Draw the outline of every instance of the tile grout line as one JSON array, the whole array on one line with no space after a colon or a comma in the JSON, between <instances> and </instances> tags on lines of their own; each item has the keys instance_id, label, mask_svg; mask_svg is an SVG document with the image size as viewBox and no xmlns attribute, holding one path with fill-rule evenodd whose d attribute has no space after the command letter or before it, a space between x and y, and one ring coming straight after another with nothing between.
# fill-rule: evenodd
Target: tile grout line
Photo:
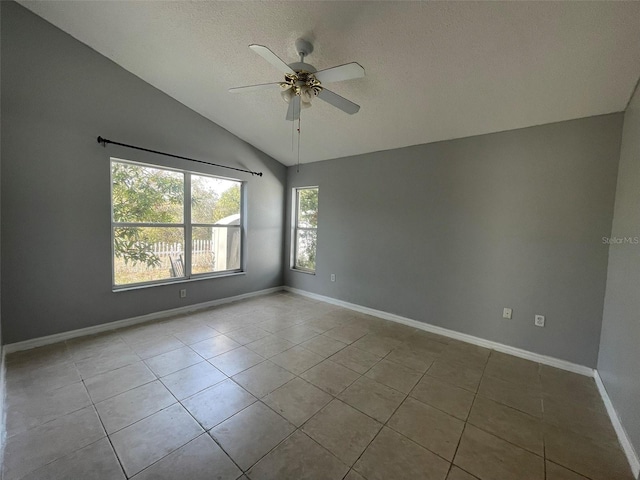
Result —
<instances>
[{"instance_id":1,"label":"tile grout line","mask_svg":"<svg viewBox=\"0 0 640 480\"><path fill-rule=\"evenodd\" d=\"M348 465L343 462L343 461L330 451L322 445L317 442L314 438L310 436L305 432L304 432L303 428L306 424L329 404L333 401L336 400L343 402L338 397L328 392L326 392L300 376L304 373L327 360L329 360L331 356L348 347L353 345L358 339L350 344L346 344L343 348L333 354L329 357L325 357L321 362L310 367L306 370L298 374L288 371L294 375L294 378L290 380L276 389L274 391L286 385L294 380L298 378L310 384L316 388L318 388L325 393L329 394L333 398L322 407L298 427L292 424L295 428L295 430L275 446L267 452L255 462L245 471L242 472L246 473L261 460L271 453L273 451L280 445L283 443L294 434L299 431L306 436L315 443L322 449L327 452L335 458L341 463L348 467L345 477L353 467ZM291 424L291 422L280 414L280 413L276 411L270 406L262 401L262 399L269 395L270 393L257 400L273 411L286 421ZM365 375L354 371L354 372L359 374L359 378ZM371 417L368 417L379 423L381 423ZM385 356L379 360L376 364L384 358L387 356ZM323 333L316 335L313 339L320 335ZM369 416L363 412L359 412L367 416ZM357 379L349 385L352 385ZM364 452L368 446L362 451ZM281 368L285 368L283 367L277 365ZM344 403L349 406L351 405ZM239 411L235 414L240 413ZM363 338L366 334L364 336L359 338ZM327 338L332 338L331 336ZM338 341L340 340L332 339ZM353 406L352 408L356 409ZM375 434L377 435L379 432ZM296 344L299 345L301 344ZM303 348L305 347L300 347ZM358 347L353 347L356 348ZM311 352L314 353L316 352ZM349 367L344 367L347 368ZM375 440L375 435L374 438ZM357 463L357 458L356 461Z\"/></svg>"},{"instance_id":2,"label":"tile grout line","mask_svg":"<svg viewBox=\"0 0 640 480\"><path fill-rule=\"evenodd\" d=\"M478 383L478 385L474 394L472 402L463 425L463 428L451 461L449 471L453 468L456 457L465 432L468 424L468 421L476 401L478 394L479 387L483 377L484 377L489 360L492 354L492 351L490 351L489 355L488 355L483 367L482 374ZM461 468L457 466L457 464L456 467Z\"/></svg>"},{"instance_id":3,"label":"tile grout line","mask_svg":"<svg viewBox=\"0 0 640 480\"><path fill-rule=\"evenodd\" d=\"M256 403L257 402L253 402L240 410L229 417L214 425L208 430L192 413L182 402L191 398L208 389L220 384L226 380L229 380L253 397L257 399L256 401L259 401L259 399L249 392L236 382L229 376L221 370L216 367L209 361L210 359L203 360L208 363L222 373L226 378L226 379L206 388L187 397L180 401L168 388L169 391L174 397L181 406L194 420L203 430L205 435L208 435L212 440L225 454L244 475L244 471L231 456L223 447L210 433L213 428L239 413L243 411L247 408ZM221 353L220 355L227 353L234 350L240 347L237 347L226 352ZM266 359L265 360L259 363L263 363ZM215 356L210 358L215 358ZM244 371L249 369L245 369ZM178 448L182 448L183 446Z\"/></svg>"},{"instance_id":4,"label":"tile grout line","mask_svg":"<svg viewBox=\"0 0 640 480\"><path fill-rule=\"evenodd\" d=\"M155 379L137 386L129 389L116 395L101 400L98 403L111 399L140 387L144 386L157 381L163 386L176 401L170 405L163 408L155 412L151 413L120 429L111 433L107 433L106 428L103 421L101 417L97 411L96 404L92 397L89 394L86 384L84 384L84 379L81 380L85 388L94 408L103 428L116 458L124 474L125 478L132 478L127 475L121 460L113 444L110 436L140 422L177 404L179 404L189 415L193 417L189 411L182 404L177 398L164 384L159 376L149 366L144 359L140 358L140 362L142 362L145 366L155 377ZM159 459L144 468L140 472L136 472L133 476L137 475L148 468L165 458L172 453L186 445L203 434L207 433L203 426L203 433L192 439L187 442L176 449L163 456ZM163 354L170 353L183 347L185 346L189 347L188 345L184 345L178 348L167 351L154 356L165 355ZM132 365L130 364L102 373L107 373ZM124 338L120 337L126 344L130 346ZM194 418L194 419L200 426L200 423ZM201 357L198 353L194 351L194 352ZM149 359L154 357L148 357ZM203 361L207 361L205 358ZM155 322L149 322L152 323L157 323ZM96 376L101 374L97 374ZM176 340L180 341L179 339ZM75 360L74 363L75 366Z\"/></svg>"},{"instance_id":5,"label":"tile grout line","mask_svg":"<svg viewBox=\"0 0 640 480\"><path fill-rule=\"evenodd\" d=\"M539 363L538 365L537 372L539 382L540 380L541 390L541 395L540 399L542 414L541 424L542 432L542 438L543 460L543 470L544 478L547 479L547 471L546 448L546 438L544 424L545 415L544 414L544 396L542 392L542 382L541 367Z\"/></svg>"},{"instance_id":6,"label":"tile grout line","mask_svg":"<svg viewBox=\"0 0 640 480\"><path fill-rule=\"evenodd\" d=\"M197 438L203 435L208 435L212 440L225 454L236 466L240 471L244 473L240 467L235 461L223 448L209 433L210 429L208 431L205 427L191 412L182 402L183 401L196 395L201 392L198 392L186 398L181 401L176 396L171 390L166 387L159 377L150 369L149 370L158 378L156 378L167 390L174 398L177 402L171 405L172 406L178 404L196 423L203 431L201 434L192 439L158 459L154 462L152 464L148 465L142 470L133 475L136 475L156 464L170 455L176 451L190 443ZM226 378L227 381L232 379L223 372L221 372ZM213 386L217 385L221 383L225 380L223 380L213 385ZM203 391L212 387L212 385L202 390ZM165 410L170 407L166 407L160 410L161 411ZM204 359L204 361L210 364L207 359ZM138 423L139 420L131 425ZM144 418L148 418L152 415L150 415ZM155 412L153 415L160 412ZM195 350L194 352L199 355ZM129 428L128 427L123 428Z\"/></svg>"},{"instance_id":7,"label":"tile grout line","mask_svg":"<svg viewBox=\"0 0 640 480\"><path fill-rule=\"evenodd\" d=\"M102 418L97 410L96 403L90 393L86 385L85 380L82 376L74 359L74 365L78 371L78 374L82 380L81 380L86 391L87 395L92 403L93 408L97 417L100 422L107 439L112 450L113 454L116 459L125 478L128 479L129 477L126 472L123 464L114 446L112 441L111 436L107 431Z\"/></svg>"},{"instance_id":8,"label":"tile grout line","mask_svg":"<svg viewBox=\"0 0 640 480\"><path fill-rule=\"evenodd\" d=\"M466 419L463 423L463 428L459 438L458 443L452 457L450 461L445 459L449 464L449 466L445 477L443 478L447 479L452 469L454 460L460 443L466 427ZM417 386L427 375L429 371L435 363L439 356L429 365L429 366L420 379L414 386L407 396L408 399ZM450 416L453 418L457 418L452 415L424 402L422 402L418 399L414 397L410 397L413 399L428 406L436 409L441 412ZM444 458L430 450L425 447L424 448L430 452L435 454L442 458ZM396 432L399 434L405 436L399 432ZM474 402L475 400L475 393L474 395ZM433 377L429 376L432 378L437 378ZM471 405L470 411L472 407ZM468 419L468 413L467 416Z\"/></svg>"},{"instance_id":9,"label":"tile grout line","mask_svg":"<svg viewBox=\"0 0 640 480\"><path fill-rule=\"evenodd\" d=\"M44 468L60 460L67 458L81 450L97 443L102 440L107 438L106 434L105 436L100 438L81 447L67 454L56 458L40 466L34 470L28 472L24 475L19 478L13 480L20 480L28 475L33 474L39 470ZM118 457L116 456L114 451L114 456ZM4 478L4 475L1 477Z\"/></svg>"},{"instance_id":10,"label":"tile grout line","mask_svg":"<svg viewBox=\"0 0 640 480\"><path fill-rule=\"evenodd\" d=\"M247 475L247 472L260 461L268 455L280 445L293 435L295 433L299 430L300 430L300 432L304 434L304 433L301 428L303 426L297 427L298 426L292 424L289 420L284 417L278 412L274 410L268 405L262 401L262 398L266 397L268 395L273 392L269 393L263 397L258 397L249 392L241 385L234 381L233 378L228 376L222 372L226 377L239 387L248 392L247 393L256 398L256 401L237 412L213 426L209 429L208 430L194 417L188 409L182 405L181 401L178 401L187 411L201 427L205 430L205 434L207 434L219 447L231 460L239 469L242 473L243 475ZM285 421L294 427L294 431L292 432L270 449L263 455L259 458L245 470L238 465L229 452L227 452L221 444L215 439L211 433L211 430L217 426L225 422L230 419L239 414L251 406L258 402L268 408ZM299 375L295 373L285 369L281 366L272 362L270 362L294 375L294 378L286 382L282 385L277 388L280 388L284 386L292 381L297 378L299 378L304 381L307 381L303 379L299 376ZM263 357L263 360L257 364L247 368L247 369L240 371L242 372L237 372L236 375L237 375L255 366L259 365L268 361L270 361L268 357ZM305 341L299 343L291 342L295 344L291 347L285 350L284 351L272 356L276 356L286 351L290 350L296 346L298 346ZM306 371L314 367L316 365L312 365L309 369L305 370ZM315 338L321 334L318 334L311 338ZM204 360L211 364L209 361L209 359ZM251 349L247 347L250 351L252 351ZM272 333L273 336L276 333ZM322 361L326 360L326 358L322 360ZM291 341L287 339L286 339L284 340ZM227 353L226 351L222 354ZM214 357L216 356L212 357L210 358L216 358ZM291 327L287 327L285 328L289 328ZM280 337L278 338L282 338L284 337ZM257 352L253 352L256 353L257 355ZM212 365L216 368L213 364ZM280 329L283 330L285 329ZM248 342L251 343L253 342ZM314 353L316 352L311 352ZM323 362L318 362L321 363ZM300 372L303 373L305 372ZM206 387L209 388L211 387ZM189 398L191 397L186 397Z\"/></svg>"},{"instance_id":11,"label":"tile grout line","mask_svg":"<svg viewBox=\"0 0 640 480\"><path fill-rule=\"evenodd\" d=\"M84 409L94 406L91 398L87 391L82 378L72 357L69 354L69 359L73 366L80 380L79 382L73 382L58 388L65 388L69 386L74 385L77 383L82 383L88 398L91 404L83 406L74 410L66 412L51 419L28 428L27 429L11 435L7 435L7 444L10 438L21 435L59 419L75 413ZM53 463L58 460L71 455L77 451L102 439L103 437L99 439L64 455L59 456L54 458L50 461L25 474L25 476ZM4 478L4 468L2 468L2 473L1 477ZM65 341L65 349L69 350Z\"/></svg>"},{"instance_id":12,"label":"tile grout line","mask_svg":"<svg viewBox=\"0 0 640 480\"><path fill-rule=\"evenodd\" d=\"M54 418L47 422L42 423L17 434L18 435L43 425L45 425L58 419L77 412L86 408L91 407L99 420L105 436L76 449L64 455L54 458L50 461L25 474L24 476L31 474L59 460L70 456L79 451L96 443L105 438L108 440L111 447L125 478L126 478L126 474L122 465L112 445L101 418L98 413L92 398L89 394L81 374L80 373L75 360L70 352L68 352L69 358L80 379L80 382L75 382L68 385L72 385L76 383L82 383L88 398L91 404L82 407ZM65 340L64 344L67 351L69 351L69 348ZM4 478L4 468L2 471L2 478Z\"/></svg>"},{"instance_id":13,"label":"tile grout line","mask_svg":"<svg viewBox=\"0 0 640 480\"><path fill-rule=\"evenodd\" d=\"M296 374L287 370L287 371L295 376L293 378L266 395L262 397L258 397L254 395L247 391L251 395L255 397L257 401L237 412L232 415L224 420L215 425L210 429L205 432L211 436L215 443L219 445L220 447L225 453L230 458L235 462L231 456L216 439L212 436L210 432L217 426L223 423L232 418L256 403L260 403L271 410L273 412L280 417L286 422L294 427L294 430L269 450L245 470L241 468L236 464L240 469L244 475L247 475L247 472L289 438L298 431L303 434L308 435L302 430L302 426L306 423L306 421L299 427L292 423L269 405L263 402L262 399L264 398L274 391L286 385L294 380L298 378L306 382L306 380L300 377ZM229 377L230 380L234 381L238 386L246 391L246 389L233 380L233 378ZM324 447L320 445L324 450L326 450L333 455L333 454ZM315 442L315 440L310 437L309 438ZM324 405L319 411L327 405ZM278 365L281 369L285 367L281 367ZM311 419L315 414L310 417ZM269 361L266 358L265 361ZM333 398L327 404L331 402ZM308 370L312 368L311 366Z\"/></svg>"},{"instance_id":14,"label":"tile grout line","mask_svg":"<svg viewBox=\"0 0 640 480\"><path fill-rule=\"evenodd\" d=\"M380 384L382 385L404 395L405 397L395 410L394 410L389 418L383 423L372 417L366 413L351 405L345 402L342 402L354 409L370 418L378 423L382 423L382 427L376 434L373 438L361 453L354 463L353 466L359 460L367 449L379 434L383 430L385 426L401 436L406 439L426 450L442 459L451 465L454 464L450 461L438 454L421 445L410 438L399 432L391 427L387 425L389 421L410 395L410 393L414 390L416 386L427 374L429 370L435 361L427 368L427 369L416 383L412 388L409 393L405 393L398 390L385 384ZM366 371L362 375L361 373L359 378L364 376L379 363L392 353L395 349L399 347L400 345L388 352L385 356L381 358L373 365ZM484 374L484 370L488 361L488 356L486 362L485 360L485 365L483 369L483 376ZM355 341L347 346L352 346L357 340ZM438 409L440 411L450 416L448 413ZM375 382L380 383L368 377L366 377ZM362 350L355 346L353 347L359 350ZM343 401L337 397L334 398L338 400ZM356 382L359 379L356 379L352 384ZM476 394L474 392L474 401ZM389 361L395 364L396 362ZM466 427L466 420L464 423ZM424 403L423 401L419 403Z\"/></svg>"},{"instance_id":15,"label":"tile grout line","mask_svg":"<svg viewBox=\"0 0 640 480\"><path fill-rule=\"evenodd\" d=\"M129 478L125 470L122 462L114 446L111 438L111 434L107 433L106 428L103 421L98 412L94 403L93 405L94 410L98 418L105 433L107 441L108 441L114 455L122 471L125 478Z\"/></svg>"},{"instance_id":16,"label":"tile grout line","mask_svg":"<svg viewBox=\"0 0 640 480\"><path fill-rule=\"evenodd\" d=\"M465 430L467 423L478 429L501 440L502 441L511 445L528 453L536 456L542 459L545 478L546 478L546 460L547 462L546 453L546 447L543 433L543 454L541 455L521 446L514 443L483 428L467 421L465 423ZM491 399L489 399L507 408L511 409L529 416L537 420L544 425L543 419L538 419L532 415L528 414L508 405L501 403ZM487 398L477 393L474 396L474 401L470 410L473 409L473 404L475 404L475 401L478 396L485 398ZM487 363L483 372L482 378L486 373L486 368ZM562 467L572 471L574 470L566 468L568 467ZM539 363L538 368L541 367ZM511 381L507 383L512 383ZM583 474L578 474L583 476Z\"/></svg>"},{"instance_id":17,"label":"tile grout line","mask_svg":"<svg viewBox=\"0 0 640 480\"><path fill-rule=\"evenodd\" d=\"M409 394L405 394L404 398L394 410L384 423L379 421L375 419L374 420L379 423L383 425L382 426L362 451L355 461L353 463L350 469L354 469L358 474L359 472L354 468L355 466L365 453L371 445L384 429L388 422L393 416L397 411L404 403L409 396ZM360 412L372 418L374 418L354 407L349 404L346 405L348 405ZM421 378L416 384L423 378L426 373L426 371L422 376ZM391 352L384 356L381 360L387 357ZM366 373L378 363L379 363L379 361L370 368ZM362 374L361 377L365 375L366 374ZM392 429L394 432L396 431Z\"/></svg>"},{"instance_id":18,"label":"tile grout line","mask_svg":"<svg viewBox=\"0 0 640 480\"><path fill-rule=\"evenodd\" d=\"M546 462L549 461L548 462L560 467L571 472L576 475L583 477L588 480L599 480L594 477L586 475L582 473L580 473L574 470L573 469L551 460L545 460L545 473L546 471ZM632 478L631 476L629 480L636 480Z\"/></svg>"},{"instance_id":19,"label":"tile grout line","mask_svg":"<svg viewBox=\"0 0 640 480\"><path fill-rule=\"evenodd\" d=\"M69 355L80 378L88 398L99 421L104 432L106 438L112 450L113 454L116 459L125 478L128 478L123 465L113 445L109 434L108 434L103 421L97 410L95 401L90 394L88 389L85 383L85 380L80 372L76 361L73 357L73 354L69 351ZM66 350L70 350L67 341L65 341ZM76 451L81 450L77 449Z\"/></svg>"},{"instance_id":20,"label":"tile grout line","mask_svg":"<svg viewBox=\"0 0 640 480\"><path fill-rule=\"evenodd\" d=\"M286 385L291 382L297 378L299 378L304 381L307 381L294 374L294 378L286 382L282 385L266 395L262 397L258 398L257 402L253 402L255 403L259 402L280 417L289 424L294 427L294 431L292 432L283 439L257 460L248 468L246 470L242 470L245 474L254 466L260 461L268 455L298 431L304 434L302 427L304 423L299 427L294 424L275 410L269 405L262 401L262 399L269 395L278 389ZM231 418L241 412L237 412L237 413L228 418ZM327 405L324 405L319 411ZM331 402L331 400L327 404ZM290 372L288 373L294 373ZM279 367L282 368L284 367ZM222 423L224 422L219 422Z\"/></svg>"}]
</instances>

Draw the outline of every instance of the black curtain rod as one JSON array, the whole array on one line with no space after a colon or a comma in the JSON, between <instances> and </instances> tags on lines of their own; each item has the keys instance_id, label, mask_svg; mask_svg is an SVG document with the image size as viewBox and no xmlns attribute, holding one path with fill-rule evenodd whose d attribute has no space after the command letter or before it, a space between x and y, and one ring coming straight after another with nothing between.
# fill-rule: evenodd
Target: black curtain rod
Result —
<instances>
[{"instance_id":1,"label":"black curtain rod","mask_svg":"<svg viewBox=\"0 0 640 480\"><path fill-rule=\"evenodd\" d=\"M96 141L106 147L107 144L112 144L129 148L147 152L166 156L213 166L248 173L262 177L263 172L256 172L244 169L217 164L196 159L172 154L154 150L136 146L114 141L98 136Z\"/></svg>"}]
</instances>

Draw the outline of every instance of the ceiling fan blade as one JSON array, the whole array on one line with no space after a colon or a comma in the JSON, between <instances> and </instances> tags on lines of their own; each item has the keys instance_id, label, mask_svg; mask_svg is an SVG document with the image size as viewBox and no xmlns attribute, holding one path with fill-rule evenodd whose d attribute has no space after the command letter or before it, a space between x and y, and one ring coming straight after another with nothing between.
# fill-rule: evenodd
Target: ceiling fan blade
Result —
<instances>
[{"instance_id":1,"label":"ceiling fan blade","mask_svg":"<svg viewBox=\"0 0 640 480\"><path fill-rule=\"evenodd\" d=\"M360 108L360 106L333 92L325 88L324 87L317 97L343 111L349 114L354 114L358 112Z\"/></svg>"},{"instance_id":2,"label":"ceiling fan blade","mask_svg":"<svg viewBox=\"0 0 640 480\"><path fill-rule=\"evenodd\" d=\"M296 95L291 99L286 116L286 120L291 121L298 120L300 117L300 111L301 107L300 102L300 97Z\"/></svg>"},{"instance_id":3,"label":"ceiling fan blade","mask_svg":"<svg viewBox=\"0 0 640 480\"><path fill-rule=\"evenodd\" d=\"M281 83L277 82L275 83L259 84L247 86L236 87L228 89L229 93L243 93L258 90L268 89L271 88L280 87Z\"/></svg>"},{"instance_id":4,"label":"ceiling fan blade","mask_svg":"<svg viewBox=\"0 0 640 480\"><path fill-rule=\"evenodd\" d=\"M295 73L287 64L276 55L268 48L264 46L255 44L252 44L248 47L274 66L279 70L284 73L293 74Z\"/></svg>"},{"instance_id":5,"label":"ceiling fan blade","mask_svg":"<svg viewBox=\"0 0 640 480\"><path fill-rule=\"evenodd\" d=\"M363 67L356 62L350 63L318 71L314 74L317 80L318 80L322 83L329 82L334 82L360 78L365 76L365 71Z\"/></svg>"}]
</instances>

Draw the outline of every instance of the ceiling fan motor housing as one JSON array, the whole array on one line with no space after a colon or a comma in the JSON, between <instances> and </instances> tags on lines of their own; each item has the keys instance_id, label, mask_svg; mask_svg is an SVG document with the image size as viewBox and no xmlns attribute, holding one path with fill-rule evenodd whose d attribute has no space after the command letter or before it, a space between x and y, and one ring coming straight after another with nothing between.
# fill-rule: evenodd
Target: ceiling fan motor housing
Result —
<instances>
[{"instance_id":1,"label":"ceiling fan motor housing","mask_svg":"<svg viewBox=\"0 0 640 480\"><path fill-rule=\"evenodd\" d=\"M317 72L317 69L312 65L302 62L295 62L288 65L291 69L297 72L305 71L306 72L313 73Z\"/></svg>"},{"instance_id":2,"label":"ceiling fan motor housing","mask_svg":"<svg viewBox=\"0 0 640 480\"><path fill-rule=\"evenodd\" d=\"M302 38L298 38L295 43L296 50L299 55L304 58L309 55L313 52L314 48L312 43Z\"/></svg>"}]
</instances>

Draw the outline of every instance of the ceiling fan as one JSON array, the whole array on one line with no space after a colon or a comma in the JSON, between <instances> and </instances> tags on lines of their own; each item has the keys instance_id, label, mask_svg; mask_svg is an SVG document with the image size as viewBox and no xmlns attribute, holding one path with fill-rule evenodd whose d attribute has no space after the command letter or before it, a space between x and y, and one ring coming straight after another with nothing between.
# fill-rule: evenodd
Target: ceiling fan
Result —
<instances>
[{"instance_id":1,"label":"ceiling fan","mask_svg":"<svg viewBox=\"0 0 640 480\"><path fill-rule=\"evenodd\" d=\"M298 120L300 116L300 110L311 106L312 99L316 97L349 114L354 114L359 111L360 106L325 88L324 83L336 82L364 77L365 71L363 67L355 62L317 71L315 67L304 62L305 57L311 54L314 46L309 42L301 38L294 42L301 61L287 64L265 46L253 44L248 47L261 56L284 74L284 81L232 88L228 89L230 93L241 93L265 89L280 89L282 97L289 105L285 120L291 121Z\"/></svg>"}]
</instances>

